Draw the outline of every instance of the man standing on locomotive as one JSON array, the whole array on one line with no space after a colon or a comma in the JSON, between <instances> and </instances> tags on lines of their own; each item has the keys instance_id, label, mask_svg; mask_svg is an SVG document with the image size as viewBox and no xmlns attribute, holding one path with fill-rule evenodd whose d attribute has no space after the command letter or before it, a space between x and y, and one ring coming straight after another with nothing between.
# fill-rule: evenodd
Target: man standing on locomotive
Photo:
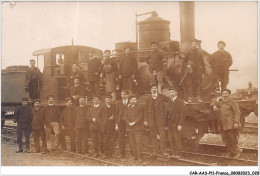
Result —
<instances>
[{"instance_id":1,"label":"man standing on locomotive","mask_svg":"<svg viewBox=\"0 0 260 176\"><path fill-rule=\"evenodd\" d=\"M102 74L103 66L99 58L94 57L94 51L90 51L89 56L88 67L88 71L87 75L89 84L91 91L91 97L92 99L94 94L100 98L100 89L99 85L100 77L101 72Z\"/></svg>"},{"instance_id":2,"label":"man standing on locomotive","mask_svg":"<svg viewBox=\"0 0 260 176\"><path fill-rule=\"evenodd\" d=\"M229 52L225 51L224 49L226 45L224 41L220 41L219 40L218 45L219 50L213 53L210 59L210 65L212 66L213 72L213 78L214 88L220 87L219 86L219 79L221 82L221 90L227 89L226 88L229 81L229 68L232 64L233 63L232 58Z\"/></svg>"},{"instance_id":3,"label":"man standing on locomotive","mask_svg":"<svg viewBox=\"0 0 260 176\"><path fill-rule=\"evenodd\" d=\"M200 104L202 101L200 97L200 92L202 79L204 79L206 74L205 64L203 58L202 54L198 51L198 39L197 41L196 39L192 41L191 46L191 50L187 52L187 53L183 61L182 74L184 78L184 86L186 94L188 94L188 103L192 103L192 97L195 97Z\"/></svg>"},{"instance_id":4,"label":"man standing on locomotive","mask_svg":"<svg viewBox=\"0 0 260 176\"><path fill-rule=\"evenodd\" d=\"M125 159L125 155L126 137L126 124L124 120L123 119L124 116L128 106L130 102L129 103L128 97L128 93L126 90L122 90L121 94L122 100L121 100L116 103L115 120L115 130L118 131L118 136L119 148L122 161L123 160Z\"/></svg>"},{"instance_id":5,"label":"man standing on locomotive","mask_svg":"<svg viewBox=\"0 0 260 176\"><path fill-rule=\"evenodd\" d=\"M145 126L150 128L151 132L151 136L152 142L153 152L152 156L156 156L158 151L157 140L157 136L159 131L160 141L160 148L162 153L165 154L166 138L166 132L165 128L166 120L166 105L169 101L169 98L163 95L158 93L158 88L156 84L151 85L151 95L147 98L146 102L146 106L147 106L145 115L144 120L144 124Z\"/></svg>"},{"instance_id":6,"label":"man standing on locomotive","mask_svg":"<svg viewBox=\"0 0 260 176\"><path fill-rule=\"evenodd\" d=\"M134 85L134 81L136 78L137 73L138 69L138 66L136 58L131 54L131 50L130 48L126 48L125 51L125 56L122 57L119 64L119 78L120 80L121 78L123 86L122 84L124 90L129 91L130 94L133 94L135 83Z\"/></svg>"},{"instance_id":7,"label":"man standing on locomotive","mask_svg":"<svg viewBox=\"0 0 260 176\"><path fill-rule=\"evenodd\" d=\"M15 152L18 153L23 152L22 142L23 134L25 135L26 139L26 151L24 152L30 152L30 140L31 122L31 113L32 109L28 104L28 98L22 98L22 105L16 109L14 116L17 123L17 142L19 149L19 150Z\"/></svg>"},{"instance_id":8,"label":"man standing on locomotive","mask_svg":"<svg viewBox=\"0 0 260 176\"><path fill-rule=\"evenodd\" d=\"M222 139L226 146L229 153L229 156L236 159L240 156L242 150L238 147L239 129L240 125L241 127L240 120L240 111L238 106L237 103L230 98L231 91L228 89L223 89L222 92L223 101L219 101L213 108L214 111L219 111L222 132L221 133Z\"/></svg>"},{"instance_id":9,"label":"man standing on locomotive","mask_svg":"<svg viewBox=\"0 0 260 176\"><path fill-rule=\"evenodd\" d=\"M65 140L65 136L69 136L70 140L71 151L74 152L76 151L76 145L75 140L76 136L75 129L75 111L73 106L72 99L70 98L66 98L66 106L67 106L62 112L60 120L61 130L60 140L63 150L67 150L67 148Z\"/></svg>"},{"instance_id":10,"label":"man standing on locomotive","mask_svg":"<svg viewBox=\"0 0 260 176\"><path fill-rule=\"evenodd\" d=\"M69 94L68 96L73 98L73 104L76 106L78 106L79 102L79 98L81 95L85 96L86 94L86 88L85 90L84 86L81 85L80 82L79 78L75 78L74 81L74 86L72 86L69 90Z\"/></svg>"},{"instance_id":11,"label":"man standing on locomotive","mask_svg":"<svg viewBox=\"0 0 260 176\"><path fill-rule=\"evenodd\" d=\"M103 140L104 152L103 159L109 158L113 157L113 150L115 139L115 115L114 117L115 112L115 108L114 104L111 104L111 100L112 96L109 94L107 94L105 99L105 103L101 108L101 124L100 128L103 136Z\"/></svg>"},{"instance_id":12,"label":"man standing on locomotive","mask_svg":"<svg viewBox=\"0 0 260 176\"><path fill-rule=\"evenodd\" d=\"M40 106L40 100L38 99L36 100L34 100L34 109L33 109L31 114L32 116L32 130L33 134L34 142L36 153L39 153L40 151L40 143L39 138L41 138L42 144L42 152L45 153L47 152L47 148L46 135L44 128L44 118L42 110Z\"/></svg>"},{"instance_id":13,"label":"man standing on locomotive","mask_svg":"<svg viewBox=\"0 0 260 176\"><path fill-rule=\"evenodd\" d=\"M85 103L85 96L80 96L79 99L79 107L76 107L75 110L75 126L77 142L77 152L80 153L89 155L88 154L89 146L88 146L89 128L89 122L87 118L88 108ZM83 147L83 152L82 150Z\"/></svg>"},{"instance_id":14,"label":"man standing on locomotive","mask_svg":"<svg viewBox=\"0 0 260 176\"><path fill-rule=\"evenodd\" d=\"M173 155L171 156L176 157L180 157L181 155L181 132L183 124L184 120L185 121L184 102L183 100L178 97L178 92L177 88L173 87L170 87L169 89L170 95L170 99L171 99L169 103L167 116L166 123L168 134L168 138L171 148Z\"/></svg>"},{"instance_id":15,"label":"man standing on locomotive","mask_svg":"<svg viewBox=\"0 0 260 176\"><path fill-rule=\"evenodd\" d=\"M32 101L36 99L39 99L40 97L39 92L40 94L40 87L42 79L42 76L40 71L39 68L35 67L35 60L33 59L30 60L30 65L31 65L29 69L27 70L26 75L26 81L27 79L26 87L28 87L29 91L29 96Z\"/></svg>"},{"instance_id":16,"label":"man standing on locomotive","mask_svg":"<svg viewBox=\"0 0 260 176\"><path fill-rule=\"evenodd\" d=\"M162 90L161 90L163 83L164 76L163 67L163 63L167 61L167 59L166 52L162 50L159 49L159 47L158 43L154 42L152 42L151 45L152 51L150 55L146 58L146 62L149 66L149 70L152 75L150 79L150 85L156 84L157 81L158 86L158 90L160 94Z\"/></svg>"},{"instance_id":17,"label":"man standing on locomotive","mask_svg":"<svg viewBox=\"0 0 260 176\"><path fill-rule=\"evenodd\" d=\"M105 59L103 65L103 74L102 74L104 81L106 84L106 93L111 93L112 97L112 100L115 101L116 99L116 81L118 78L118 67L116 62L113 58L109 57L111 56L111 52L110 50L106 50L104 51Z\"/></svg>"},{"instance_id":18,"label":"man standing on locomotive","mask_svg":"<svg viewBox=\"0 0 260 176\"><path fill-rule=\"evenodd\" d=\"M46 129L47 139L49 142L51 146L50 150L52 151L57 149L59 144L60 126L59 124L60 120L60 111L58 107L54 105L54 96L52 95L48 95L47 97L48 101L48 105L47 106L43 108L43 114L44 116Z\"/></svg>"}]
</instances>

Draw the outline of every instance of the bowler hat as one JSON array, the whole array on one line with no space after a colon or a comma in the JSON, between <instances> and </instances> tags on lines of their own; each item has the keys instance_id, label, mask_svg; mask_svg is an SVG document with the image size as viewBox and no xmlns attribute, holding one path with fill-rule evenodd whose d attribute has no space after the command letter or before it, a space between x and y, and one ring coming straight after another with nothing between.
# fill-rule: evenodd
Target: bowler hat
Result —
<instances>
[{"instance_id":1,"label":"bowler hat","mask_svg":"<svg viewBox=\"0 0 260 176\"><path fill-rule=\"evenodd\" d=\"M224 44L222 45L226 46L226 43L223 41L219 41L218 44L219 45L220 44Z\"/></svg>"},{"instance_id":2,"label":"bowler hat","mask_svg":"<svg viewBox=\"0 0 260 176\"><path fill-rule=\"evenodd\" d=\"M30 62L35 62L35 60L34 59L30 59Z\"/></svg>"}]
</instances>

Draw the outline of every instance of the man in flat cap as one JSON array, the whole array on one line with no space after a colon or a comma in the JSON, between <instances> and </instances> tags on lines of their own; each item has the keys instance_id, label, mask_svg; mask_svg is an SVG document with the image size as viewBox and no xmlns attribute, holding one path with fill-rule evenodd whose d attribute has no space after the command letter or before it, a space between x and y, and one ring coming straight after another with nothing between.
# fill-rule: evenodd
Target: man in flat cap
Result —
<instances>
[{"instance_id":1,"label":"man in flat cap","mask_svg":"<svg viewBox=\"0 0 260 176\"><path fill-rule=\"evenodd\" d=\"M34 107L31 114L32 116L32 130L33 134L34 142L36 153L38 153L41 151L42 148L42 152L45 153L47 152L47 148L46 135L44 127L44 117L42 109L40 106L40 101L41 100L37 99L35 100L34 101ZM41 138L42 143L41 150L40 148L40 143L39 139Z\"/></svg>"},{"instance_id":2,"label":"man in flat cap","mask_svg":"<svg viewBox=\"0 0 260 176\"><path fill-rule=\"evenodd\" d=\"M22 142L23 134L25 135L26 141L26 150L25 152L30 152L30 139L31 123L32 119L31 118L31 113L32 109L28 104L28 98L22 98L22 105L16 109L14 116L17 123L17 142L19 149L16 153L18 153L23 152Z\"/></svg>"},{"instance_id":3,"label":"man in flat cap","mask_svg":"<svg viewBox=\"0 0 260 176\"><path fill-rule=\"evenodd\" d=\"M142 144L144 128L144 119L145 109L143 105L139 104L138 103L137 99L137 95L130 95L129 99L130 103L130 104L127 108L127 110L124 117L123 118L126 124L126 131L128 132L129 138L129 143L134 156L138 161L140 164L142 161Z\"/></svg>"},{"instance_id":4,"label":"man in flat cap","mask_svg":"<svg viewBox=\"0 0 260 176\"><path fill-rule=\"evenodd\" d=\"M72 65L72 69L70 74L69 75L67 79L67 85L68 85L67 87L69 88L73 86L74 85L74 81L76 78L80 80L81 81L83 81L83 76L79 69L79 65L77 63L73 63Z\"/></svg>"},{"instance_id":5,"label":"man in flat cap","mask_svg":"<svg viewBox=\"0 0 260 176\"><path fill-rule=\"evenodd\" d=\"M47 139L50 144L50 151L52 151L58 149L60 132L60 123L59 125L60 119L60 111L58 107L54 104L54 96L52 95L47 95L48 105L43 108L43 114L44 116L46 129Z\"/></svg>"},{"instance_id":6,"label":"man in flat cap","mask_svg":"<svg viewBox=\"0 0 260 176\"><path fill-rule=\"evenodd\" d=\"M134 92L134 88L135 86L134 81L136 78L138 70L138 66L136 57L131 53L131 49L129 47L125 49L125 55L120 59L119 68L119 80L120 78L122 82L122 86L124 90L129 91L130 94L133 94Z\"/></svg>"},{"instance_id":7,"label":"man in flat cap","mask_svg":"<svg viewBox=\"0 0 260 176\"><path fill-rule=\"evenodd\" d=\"M221 82L221 90L226 89L227 85L229 81L229 68L232 64L233 63L232 58L229 52L225 51L225 47L226 45L224 41L219 41L218 44L218 48L219 50L213 53L209 60L213 70L213 80L214 85L213 89L219 87L219 79Z\"/></svg>"},{"instance_id":8,"label":"man in flat cap","mask_svg":"<svg viewBox=\"0 0 260 176\"><path fill-rule=\"evenodd\" d=\"M231 91L229 89L225 89L223 90L222 91L222 96L223 100L216 103L215 107L214 105L213 107L215 111L219 111L221 126L222 131L221 133L223 142L224 142L227 148L230 157L235 158L235 159L239 157L241 153L241 149L238 147L239 129L240 125L241 127L240 120L240 115L241 115L238 104L230 98Z\"/></svg>"},{"instance_id":9,"label":"man in flat cap","mask_svg":"<svg viewBox=\"0 0 260 176\"><path fill-rule=\"evenodd\" d=\"M151 42L151 47L152 51L148 57L146 58L146 62L149 66L149 70L152 75L150 79L150 85L151 85L157 82L158 84L158 92L161 93L161 87L162 89L164 75L163 70L163 62L164 64L167 60L167 56L165 51L159 49L159 44L156 42Z\"/></svg>"},{"instance_id":10,"label":"man in flat cap","mask_svg":"<svg viewBox=\"0 0 260 176\"><path fill-rule=\"evenodd\" d=\"M169 140L173 156L174 157L180 157L181 155L181 132L183 124L185 120L184 103L184 101L180 98L178 96L178 89L175 87L171 87L169 88L170 96L170 101L169 103L167 116L166 123L168 134L168 140Z\"/></svg>"},{"instance_id":11,"label":"man in flat cap","mask_svg":"<svg viewBox=\"0 0 260 176\"><path fill-rule=\"evenodd\" d=\"M118 78L118 66L115 60L116 59L109 57L111 56L111 52L110 50L106 50L104 51L105 59L103 65L103 74L102 74L104 82L105 82L106 86L106 93L111 93L112 96L112 100L115 101L116 99L116 81Z\"/></svg>"},{"instance_id":12,"label":"man in flat cap","mask_svg":"<svg viewBox=\"0 0 260 176\"><path fill-rule=\"evenodd\" d=\"M89 125L90 133L94 146L95 152L94 157L99 157L100 154L103 154L103 141L102 134L100 129L101 117L101 106L99 100L99 96L93 95L92 99L92 103L89 108L88 110L87 117L90 123Z\"/></svg>"},{"instance_id":13,"label":"man in flat cap","mask_svg":"<svg viewBox=\"0 0 260 176\"><path fill-rule=\"evenodd\" d=\"M111 103L112 98L111 94L107 94L105 98L105 103L101 108L101 124L100 128L103 135L103 140L104 152L103 159L113 157L113 150L115 139L115 108L114 104Z\"/></svg>"},{"instance_id":14,"label":"man in flat cap","mask_svg":"<svg viewBox=\"0 0 260 176\"><path fill-rule=\"evenodd\" d=\"M198 51L198 40L194 39L191 44L191 50L187 52L187 53L183 61L182 68L182 72L183 78L185 75L184 82L184 88L188 98L188 102L191 103L192 101L192 97L196 98L197 101L201 103L202 101L200 97L201 85L202 79L204 79L206 74L205 64L203 58L202 54Z\"/></svg>"},{"instance_id":15,"label":"man in flat cap","mask_svg":"<svg viewBox=\"0 0 260 176\"><path fill-rule=\"evenodd\" d=\"M127 90L122 90L121 95L122 100L117 101L116 103L115 120L115 130L118 131L118 139L120 154L121 159L123 160L125 159L125 155L126 137L126 124L124 120L123 119L124 116L128 106L130 103L128 97L129 95Z\"/></svg>"},{"instance_id":16,"label":"man in flat cap","mask_svg":"<svg viewBox=\"0 0 260 176\"><path fill-rule=\"evenodd\" d=\"M76 136L75 129L75 111L73 106L72 99L69 97L67 97L66 100L66 107L62 112L60 120L61 130L61 140L60 140L62 148L65 150L67 150L67 147L65 141L65 136L69 136L70 142L70 150L73 152L77 151L76 150L76 145L75 140Z\"/></svg>"},{"instance_id":17,"label":"man in flat cap","mask_svg":"<svg viewBox=\"0 0 260 176\"><path fill-rule=\"evenodd\" d=\"M86 89L80 84L80 80L79 78L75 78L74 81L74 86L70 87L69 92L67 96L70 97L72 97L72 101L75 106L78 106L79 102L79 98L80 96L84 96L88 93L86 93Z\"/></svg>"},{"instance_id":18,"label":"man in flat cap","mask_svg":"<svg viewBox=\"0 0 260 176\"><path fill-rule=\"evenodd\" d=\"M79 107L76 107L75 110L75 126L77 142L76 146L78 154L79 153L88 155L89 149L88 143L89 131L89 121L87 117L88 109L85 102L85 96L80 96L79 99Z\"/></svg>"},{"instance_id":19,"label":"man in flat cap","mask_svg":"<svg viewBox=\"0 0 260 176\"><path fill-rule=\"evenodd\" d=\"M35 67L35 61L36 60L32 59L30 61L30 66L26 73L26 87L28 87L29 92L29 96L32 101L40 98L40 89L42 78L41 72L40 72L39 68Z\"/></svg>"},{"instance_id":20,"label":"man in flat cap","mask_svg":"<svg viewBox=\"0 0 260 176\"><path fill-rule=\"evenodd\" d=\"M165 128L166 122L166 113L167 115L166 107L168 107L169 98L163 95L158 93L158 88L156 84L151 85L151 94L147 99L145 103L147 108L146 107L146 111L144 119L144 125L149 128L150 128L151 132L150 133L152 141L153 154L152 155L154 158L158 153L157 136L159 132L160 140L160 149L163 155L164 153L165 155L166 137L166 132Z\"/></svg>"},{"instance_id":21,"label":"man in flat cap","mask_svg":"<svg viewBox=\"0 0 260 176\"><path fill-rule=\"evenodd\" d=\"M87 75L89 83L89 84L91 91L91 98L95 95L99 97L100 97L100 88L99 84L100 80L100 76L103 70L103 66L102 63L99 58L94 57L94 51L91 51L89 54L89 60L87 64L88 64L88 71Z\"/></svg>"}]
</instances>

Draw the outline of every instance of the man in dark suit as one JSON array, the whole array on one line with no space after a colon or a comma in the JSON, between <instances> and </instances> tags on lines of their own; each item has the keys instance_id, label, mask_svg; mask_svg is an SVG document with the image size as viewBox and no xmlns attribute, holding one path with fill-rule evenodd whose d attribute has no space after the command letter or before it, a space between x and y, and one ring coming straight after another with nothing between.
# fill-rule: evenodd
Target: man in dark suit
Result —
<instances>
[{"instance_id":1,"label":"man in dark suit","mask_svg":"<svg viewBox=\"0 0 260 176\"><path fill-rule=\"evenodd\" d=\"M128 92L126 90L122 90L121 94L122 100L121 100L116 103L115 120L115 130L118 131L119 150L120 150L121 159L124 160L125 156L126 137L126 125L124 120L123 119L124 116L127 108L129 104L128 96Z\"/></svg>"},{"instance_id":2,"label":"man in dark suit","mask_svg":"<svg viewBox=\"0 0 260 176\"><path fill-rule=\"evenodd\" d=\"M146 107L146 112L144 120L144 125L150 128L151 132L151 136L153 148L153 156L156 156L158 151L157 140L157 136L159 131L160 141L160 148L163 154L165 154L166 136L165 126L166 120L166 114L168 105L166 104L169 102L169 98L165 96L158 93L158 88L156 84L151 85L151 95L147 98L146 103L147 109Z\"/></svg>"},{"instance_id":3,"label":"man in dark suit","mask_svg":"<svg viewBox=\"0 0 260 176\"><path fill-rule=\"evenodd\" d=\"M74 78L74 86L73 86L69 89L69 93L68 97L72 97L73 99L73 103L76 107L79 103L79 97L81 96L85 96L86 94L86 88L85 90L84 86L80 85L80 81L77 77L75 80Z\"/></svg>"},{"instance_id":4,"label":"man in dark suit","mask_svg":"<svg viewBox=\"0 0 260 176\"><path fill-rule=\"evenodd\" d=\"M143 105L139 104L137 104L137 97L136 95L132 95L129 97L130 103L130 104L127 108L124 118L126 125L126 129L129 135L129 141L134 157L139 160L138 161L139 163L142 162L142 141L144 129L144 118L145 110Z\"/></svg>"},{"instance_id":5,"label":"man in dark suit","mask_svg":"<svg viewBox=\"0 0 260 176\"><path fill-rule=\"evenodd\" d=\"M22 143L23 134L25 135L26 139L26 151L24 152L30 152L30 139L31 123L32 119L31 118L31 113L32 109L28 104L28 98L22 98L22 104L20 107L19 106L15 112L15 120L17 123L17 142L19 149L16 153L18 153L23 152Z\"/></svg>"},{"instance_id":6,"label":"man in dark suit","mask_svg":"<svg viewBox=\"0 0 260 176\"><path fill-rule=\"evenodd\" d=\"M101 112L101 131L103 136L103 140L104 152L103 159L109 158L113 157L112 153L113 153L114 142L115 134L115 115L114 117L115 111L115 107L111 102L112 97L111 94L107 94L105 99L105 103L106 104L102 105Z\"/></svg>"},{"instance_id":7,"label":"man in dark suit","mask_svg":"<svg viewBox=\"0 0 260 176\"><path fill-rule=\"evenodd\" d=\"M88 67L88 71L87 75L89 84L91 91L91 98L95 95L99 97L100 99L100 86L99 88L100 75L102 72L103 66L99 58L94 57L94 51L91 51L89 55Z\"/></svg>"},{"instance_id":8,"label":"man in dark suit","mask_svg":"<svg viewBox=\"0 0 260 176\"><path fill-rule=\"evenodd\" d=\"M172 87L169 89L170 93L170 99L171 99L169 103L167 116L166 123L168 134L168 139L170 143L171 148L173 153L173 157L180 157L181 155L181 132L182 128L185 118L184 105L184 101L177 96L178 95L178 91L177 88L173 87Z\"/></svg>"}]
</instances>

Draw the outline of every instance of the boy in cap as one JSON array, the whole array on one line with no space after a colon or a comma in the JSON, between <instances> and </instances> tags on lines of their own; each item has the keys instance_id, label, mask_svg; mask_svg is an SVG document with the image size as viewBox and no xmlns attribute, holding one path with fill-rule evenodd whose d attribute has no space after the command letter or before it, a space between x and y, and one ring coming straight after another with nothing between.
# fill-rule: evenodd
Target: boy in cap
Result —
<instances>
[{"instance_id":1,"label":"boy in cap","mask_svg":"<svg viewBox=\"0 0 260 176\"><path fill-rule=\"evenodd\" d=\"M201 103L202 101L200 97L200 92L202 79L204 79L206 74L205 64L203 58L202 54L199 52L198 47L198 40L194 39L191 44L191 50L187 52L187 53L183 61L182 68L182 74L184 78L184 84L185 92L188 96L188 102L191 103L192 101L192 97L195 97L198 102Z\"/></svg>"},{"instance_id":2,"label":"boy in cap","mask_svg":"<svg viewBox=\"0 0 260 176\"><path fill-rule=\"evenodd\" d=\"M29 91L29 96L31 100L34 100L40 98L39 91L42 79L42 76L40 71L39 68L35 67L35 61L36 60L32 59L30 61L30 66L26 73L26 87L28 87Z\"/></svg>"},{"instance_id":3,"label":"boy in cap","mask_svg":"<svg viewBox=\"0 0 260 176\"><path fill-rule=\"evenodd\" d=\"M40 106L40 101L41 100L37 99L35 100L34 101L34 107L31 114L32 116L32 130L33 134L34 142L36 153L39 153L40 151L40 145L39 138L41 138L42 144L42 152L45 153L47 152L47 148L46 135L44 128L44 118L43 114L42 109Z\"/></svg>"},{"instance_id":4,"label":"boy in cap","mask_svg":"<svg viewBox=\"0 0 260 176\"><path fill-rule=\"evenodd\" d=\"M178 97L178 89L174 87L170 87L169 89L170 95L170 101L169 103L167 116L166 123L168 134L168 138L171 148L173 155L171 156L176 157L180 157L181 155L181 132L183 124L185 120L184 103L184 101Z\"/></svg>"},{"instance_id":5,"label":"boy in cap","mask_svg":"<svg viewBox=\"0 0 260 176\"><path fill-rule=\"evenodd\" d=\"M126 125L126 129L129 135L129 141L134 157L139 160L138 161L139 163L142 162L142 140L144 128L144 113L145 113L143 105L137 104L137 97L136 95L132 95L129 97L130 103L130 104L128 107L124 117L123 117L125 121Z\"/></svg>"},{"instance_id":6,"label":"boy in cap","mask_svg":"<svg viewBox=\"0 0 260 176\"><path fill-rule=\"evenodd\" d=\"M48 95L47 97L48 101L48 105L43 108L43 114L44 116L46 129L47 139L49 142L51 146L50 151L55 150L57 149L59 144L60 126L59 124L60 120L60 111L58 107L54 105L54 96L52 95Z\"/></svg>"},{"instance_id":7,"label":"boy in cap","mask_svg":"<svg viewBox=\"0 0 260 176\"><path fill-rule=\"evenodd\" d=\"M223 41L219 41L218 44L218 48L219 50L213 53L209 61L210 61L210 65L212 66L213 72L213 79L214 87L212 88L216 88L219 87L219 79L221 82L221 90L226 89L227 85L229 81L229 68L232 64L233 63L232 58L229 52L225 51L225 49L226 43Z\"/></svg>"},{"instance_id":8,"label":"boy in cap","mask_svg":"<svg viewBox=\"0 0 260 176\"><path fill-rule=\"evenodd\" d=\"M77 142L77 151L78 153L87 154L88 156L88 152L89 148L88 145L89 127L89 122L87 118L88 109L85 103L85 96L80 96L79 99L79 107L76 107L75 110L75 126ZM82 149L83 147L83 151Z\"/></svg>"},{"instance_id":9,"label":"boy in cap","mask_svg":"<svg viewBox=\"0 0 260 176\"><path fill-rule=\"evenodd\" d=\"M113 157L112 153L113 153L114 142L115 134L115 116L114 118L115 111L115 107L111 102L112 97L111 94L107 94L105 99L105 103L101 108L101 122L100 127L103 137L104 154L103 159Z\"/></svg>"},{"instance_id":10,"label":"boy in cap","mask_svg":"<svg viewBox=\"0 0 260 176\"><path fill-rule=\"evenodd\" d=\"M116 101L116 81L118 78L118 66L115 60L116 59L111 58L111 52L110 50L106 50L104 51L105 59L103 65L103 73L102 75L104 80L106 84L106 93L111 93L113 102L115 99Z\"/></svg>"},{"instance_id":11,"label":"boy in cap","mask_svg":"<svg viewBox=\"0 0 260 176\"><path fill-rule=\"evenodd\" d=\"M158 43L153 41L152 43L151 41L151 47L152 51L148 57L147 56L146 61L149 66L149 70L152 75L150 79L150 85L155 84L157 79L158 85L158 90L160 94L162 90L161 89L163 85L163 80L164 76L163 69L163 63L167 61L167 56L165 51L159 49L159 45Z\"/></svg>"},{"instance_id":12,"label":"boy in cap","mask_svg":"<svg viewBox=\"0 0 260 176\"><path fill-rule=\"evenodd\" d=\"M72 100L69 96L67 99L66 97L66 106L67 106L62 112L60 120L61 130L61 142L60 140L63 149L66 150L67 150L67 147L65 141L65 136L69 136L70 140L70 148L72 152L75 152L76 150L76 145L75 140L76 136L75 129L75 111L73 105Z\"/></svg>"},{"instance_id":13,"label":"boy in cap","mask_svg":"<svg viewBox=\"0 0 260 176\"><path fill-rule=\"evenodd\" d=\"M22 101L22 105L16 109L14 116L17 123L17 142L19 149L16 153L18 153L23 152L22 142L23 134L25 135L26 141L26 150L25 152L30 152L30 140L31 122L31 113L32 109L28 104L28 98L22 98L21 101Z\"/></svg>"},{"instance_id":14,"label":"boy in cap","mask_svg":"<svg viewBox=\"0 0 260 176\"><path fill-rule=\"evenodd\" d=\"M231 99L230 98L231 91L229 89L226 89L222 90L222 95L223 101L220 101L213 107L215 111L219 111L222 132L221 133L223 142L224 142L227 148L230 157L235 158L235 159L239 157L241 153L241 149L238 147L239 127L241 126L240 121L240 111L238 106L236 102Z\"/></svg>"},{"instance_id":15,"label":"boy in cap","mask_svg":"<svg viewBox=\"0 0 260 176\"><path fill-rule=\"evenodd\" d=\"M100 129L101 113L101 106L99 103L99 97L94 95L92 99L93 103L89 108L87 115L87 117L90 123L90 125L89 125L91 137L94 144L95 153L94 157L99 157L99 154L103 153L103 147L102 142L103 144L102 134Z\"/></svg>"}]
</instances>

